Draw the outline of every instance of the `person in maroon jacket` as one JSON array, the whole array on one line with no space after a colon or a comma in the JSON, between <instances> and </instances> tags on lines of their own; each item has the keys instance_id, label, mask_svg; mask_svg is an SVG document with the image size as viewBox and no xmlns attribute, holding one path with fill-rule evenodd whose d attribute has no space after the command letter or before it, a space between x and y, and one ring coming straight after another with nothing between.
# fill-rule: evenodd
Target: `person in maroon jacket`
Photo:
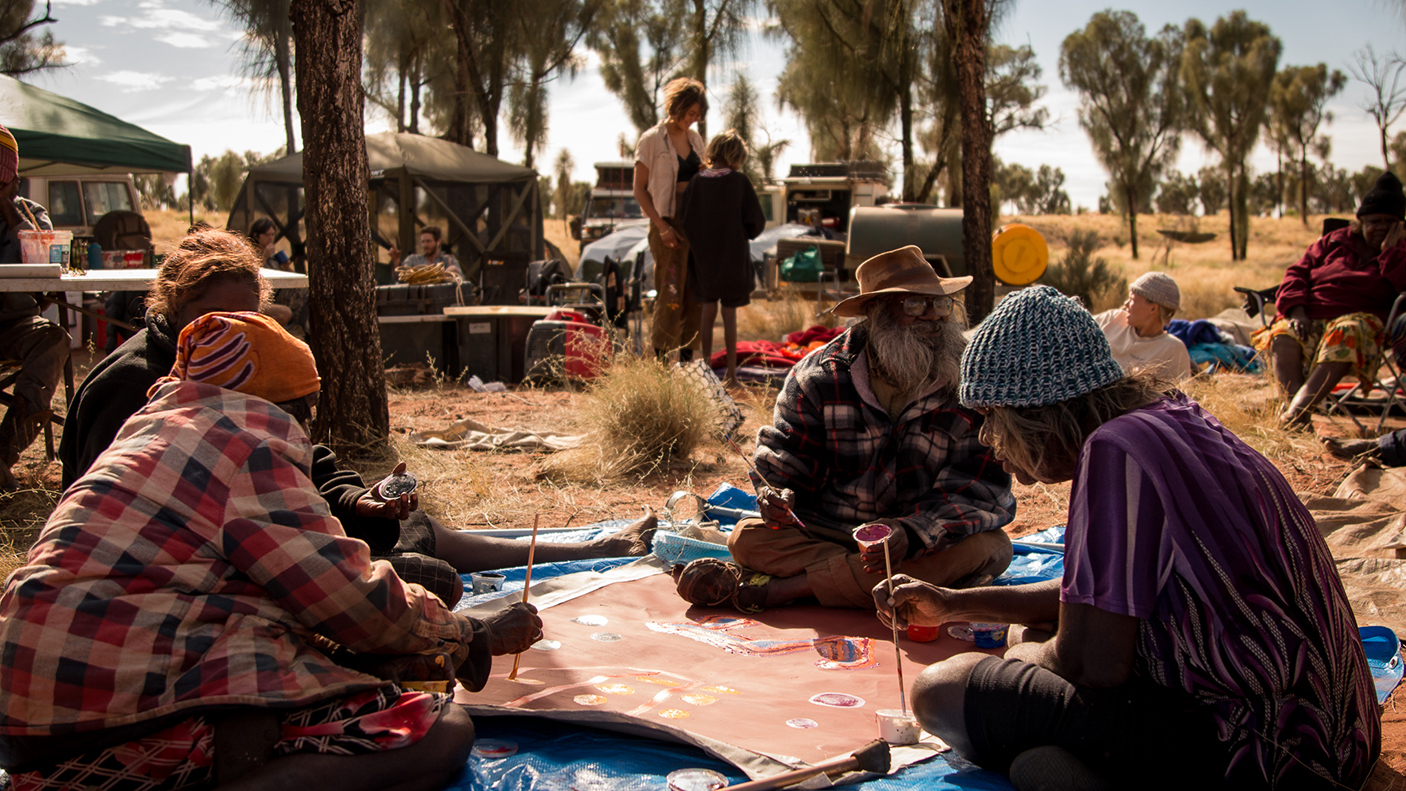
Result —
<instances>
[{"instance_id":1,"label":"person in maroon jacket","mask_svg":"<svg viewBox=\"0 0 1406 791\"><path fill-rule=\"evenodd\" d=\"M1388 170L1363 198L1352 225L1326 235L1310 246L1301 260L1288 268L1276 296L1276 322L1256 335L1255 344L1262 354L1268 352L1280 387L1289 403L1280 416L1285 426L1307 426L1313 409L1348 372L1370 382L1379 363L1386 319L1396 295L1406 287L1406 234L1406 198L1401 181Z\"/></svg>"}]
</instances>

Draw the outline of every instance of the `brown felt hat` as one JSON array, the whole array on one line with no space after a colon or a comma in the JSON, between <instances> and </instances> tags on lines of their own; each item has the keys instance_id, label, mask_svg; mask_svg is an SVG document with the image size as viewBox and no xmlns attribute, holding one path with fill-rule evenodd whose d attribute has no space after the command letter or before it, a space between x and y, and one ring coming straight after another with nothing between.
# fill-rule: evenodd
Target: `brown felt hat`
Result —
<instances>
[{"instance_id":1,"label":"brown felt hat","mask_svg":"<svg viewBox=\"0 0 1406 791\"><path fill-rule=\"evenodd\" d=\"M860 293L836 304L831 312L841 317L856 317L864 315L866 304L875 297L889 294L952 295L966 288L972 281L972 277L940 278L918 246L910 245L899 249L879 254L863 262L856 270L856 278L860 286Z\"/></svg>"}]
</instances>

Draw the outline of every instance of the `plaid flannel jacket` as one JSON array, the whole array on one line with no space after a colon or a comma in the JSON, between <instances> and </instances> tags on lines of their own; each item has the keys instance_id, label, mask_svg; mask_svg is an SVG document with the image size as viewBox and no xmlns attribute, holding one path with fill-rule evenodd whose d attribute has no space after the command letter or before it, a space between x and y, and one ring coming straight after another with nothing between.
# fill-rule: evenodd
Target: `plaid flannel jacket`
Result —
<instances>
[{"instance_id":1,"label":"plaid flannel jacket","mask_svg":"<svg viewBox=\"0 0 1406 791\"><path fill-rule=\"evenodd\" d=\"M312 645L317 634L358 651L399 655L440 647L451 652L470 688L481 688L491 663L487 633L479 623L453 613L418 585L402 583L384 561L371 562L366 543L347 537L308 477L313 445L290 416L262 399L199 383L162 384L146 407L127 421L113 444L63 496L21 568L8 577L0 604L0 736L42 736L131 724L181 711L231 704L291 708L388 683L340 666Z\"/></svg>"},{"instance_id":2,"label":"plaid flannel jacket","mask_svg":"<svg viewBox=\"0 0 1406 791\"><path fill-rule=\"evenodd\" d=\"M978 440L981 416L958 406L951 390L932 392L909 404L895 422L884 409L863 399L853 380L852 367L867 343L867 332L862 325L851 328L801 361L791 371L776 402L773 425L759 429L755 465L770 485L795 491L795 513L810 528L833 530L846 537L859 524L882 518L898 518L910 536L910 555L943 549L965 536L1002 527L1013 520L1017 505L1010 489L1011 480L990 450Z\"/></svg>"}]
</instances>

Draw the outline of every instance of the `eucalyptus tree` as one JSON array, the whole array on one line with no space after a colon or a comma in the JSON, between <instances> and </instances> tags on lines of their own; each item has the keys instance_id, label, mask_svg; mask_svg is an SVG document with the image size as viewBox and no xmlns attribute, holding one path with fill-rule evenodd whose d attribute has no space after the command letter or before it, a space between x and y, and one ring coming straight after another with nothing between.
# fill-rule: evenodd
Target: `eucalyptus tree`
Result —
<instances>
[{"instance_id":1,"label":"eucalyptus tree","mask_svg":"<svg viewBox=\"0 0 1406 791\"><path fill-rule=\"evenodd\" d=\"M601 59L600 74L607 88L620 99L637 133L642 133L659 122L660 92L682 62L685 38L684 17L676 11L673 0L610 0L603 8L586 41Z\"/></svg>"},{"instance_id":2,"label":"eucalyptus tree","mask_svg":"<svg viewBox=\"0 0 1406 791\"><path fill-rule=\"evenodd\" d=\"M1312 181L1308 155L1318 138L1318 129L1323 123L1332 123L1332 114L1326 110L1327 101L1342 91L1346 83L1346 76L1338 70L1330 71L1323 62L1315 66L1287 67L1276 74L1270 87L1268 124L1274 135L1289 143L1299 165L1298 182L1300 216L1304 226L1308 225L1310 186Z\"/></svg>"},{"instance_id":3,"label":"eucalyptus tree","mask_svg":"<svg viewBox=\"0 0 1406 791\"><path fill-rule=\"evenodd\" d=\"M563 74L575 77L583 62L576 53L605 0L519 0L517 20L522 47L509 92L509 117L511 134L524 148L524 166L534 168L535 152L545 145L547 132L548 83Z\"/></svg>"},{"instance_id":4,"label":"eucalyptus tree","mask_svg":"<svg viewBox=\"0 0 1406 791\"><path fill-rule=\"evenodd\" d=\"M47 27L58 22L52 15L52 1L46 0L43 15L36 15L33 0L8 0L0 5L0 74L17 77L64 66L65 53L63 44L55 40L52 30Z\"/></svg>"},{"instance_id":5,"label":"eucalyptus tree","mask_svg":"<svg viewBox=\"0 0 1406 791\"><path fill-rule=\"evenodd\" d=\"M1137 211L1139 187L1154 181L1178 156L1185 107L1179 77L1183 45L1179 31L1169 25L1152 38L1134 13L1127 11L1104 11L1095 14L1084 28L1069 35L1062 44L1059 66L1062 81L1080 94L1079 122L1093 145L1095 156L1111 178L1110 187L1118 192L1127 218L1132 258L1138 259Z\"/></svg>"},{"instance_id":6,"label":"eucalyptus tree","mask_svg":"<svg viewBox=\"0 0 1406 791\"><path fill-rule=\"evenodd\" d=\"M241 42L242 71L250 78L255 93L278 90L286 137L285 149L289 154L297 151L294 117L294 46L292 25L290 17L290 0L210 0L225 9L231 18L245 32Z\"/></svg>"},{"instance_id":7,"label":"eucalyptus tree","mask_svg":"<svg viewBox=\"0 0 1406 791\"><path fill-rule=\"evenodd\" d=\"M1187 92L1190 128L1197 132L1208 147L1220 155L1229 197L1232 260L1244 260L1247 254L1249 223L1248 191L1249 183L1247 160L1258 139L1266 116L1268 96L1283 45L1265 24L1250 20L1244 11L1235 11L1208 28L1199 19L1189 19L1184 28L1185 43L1179 76Z\"/></svg>"},{"instance_id":8,"label":"eucalyptus tree","mask_svg":"<svg viewBox=\"0 0 1406 791\"><path fill-rule=\"evenodd\" d=\"M447 87L452 84L453 51L449 46L448 37L442 34L447 22L441 0L365 0L365 83L368 100L396 118L396 131L420 134L424 106L436 92L435 86Z\"/></svg>"},{"instance_id":9,"label":"eucalyptus tree","mask_svg":"<svg viewBox=\"0 0 1406 791\"><path fill-rule=\"evenodd\" d=\"M1369 43L1364 49L1354 53L1354 60L1347 65L1354 78L1369 87L1367 98L1362 106L1373 119L1379 131L1379 138L1384 168L1391 168L1388 143L1390 127L1406 112L1406 60L1397 54L1379 55Z\"/></svg>"}]
</instances>

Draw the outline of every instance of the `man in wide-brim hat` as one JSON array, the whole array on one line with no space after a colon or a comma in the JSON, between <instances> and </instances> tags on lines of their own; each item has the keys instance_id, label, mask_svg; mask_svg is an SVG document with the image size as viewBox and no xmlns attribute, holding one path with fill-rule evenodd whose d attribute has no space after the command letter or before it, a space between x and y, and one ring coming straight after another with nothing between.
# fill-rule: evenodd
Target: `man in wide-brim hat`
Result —
<instances>
[{"instance_id":1,"label":"man in wide-brim hat","mask_svg":"<svg viewBox=\"0 0 1406 791\"><path fill-rule=\"evenodd\" d=\"M861 293L834 306L835 315L863 319L794 366L776 403L773 424L759 430L756 457L761 518L741 521L728 540L735 563L701 559L675 571L681 597L703 606L729 605L748 613L810 597L826 606L873 608L872 587L883 579L885 545L895 569L937 585L959 586L988 581L1007 567L1013 550L1002 528L1016 512L1008 475L978 438L981 416L959 406L956 398L965 324L961 293L972 278L940 278L916 246L908 246L866 260L856 271ZM889 538L861 551L852 533L864 525L886 525Z\"/></svg>"}]
</instances>

